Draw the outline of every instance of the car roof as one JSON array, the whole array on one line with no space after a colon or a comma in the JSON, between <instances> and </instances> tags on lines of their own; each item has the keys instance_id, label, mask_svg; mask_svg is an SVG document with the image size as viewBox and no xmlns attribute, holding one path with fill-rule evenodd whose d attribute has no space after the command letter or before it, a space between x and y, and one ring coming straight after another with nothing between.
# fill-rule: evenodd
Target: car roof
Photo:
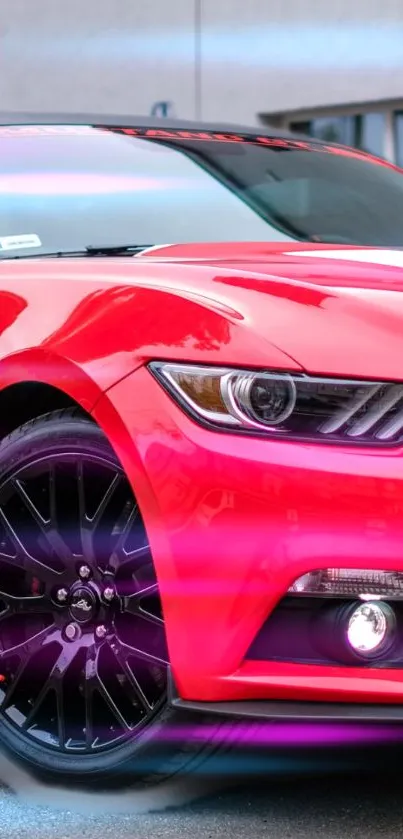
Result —
<instances>
[{"instance_id":1,"label":"car roof","mask_svg":"<svg viewBox=\"0 0 403 839\"><path fill-rule=\"evenodd\" d=\"M154 129L201 131L225 132L267 136L286 137L297 137L297 135L286 130L269 126L246 126L228 123L210 123L176 119L127 115L111 115L87 113L64 112L58 113L35 112L0 112L0 126L23 125L84 125L113 127L148 128Z\"/></svg>"}]
</instances>

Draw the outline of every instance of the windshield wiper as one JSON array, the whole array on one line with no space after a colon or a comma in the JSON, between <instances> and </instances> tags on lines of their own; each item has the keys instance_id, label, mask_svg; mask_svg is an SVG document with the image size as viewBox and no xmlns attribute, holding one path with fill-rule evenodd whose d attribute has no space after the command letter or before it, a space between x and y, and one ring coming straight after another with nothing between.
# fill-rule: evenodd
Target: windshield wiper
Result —
<instances>
[{"instance_id":1,"label":"windshield wiper","mask_svg":"<svg viewBox=\"0 0 403 839\"><path fill-rule=\"evenodd\" d=\"M147 244L140 245L132 244L113 245L101 244L99 245L90 245L86 246L82 249L72 250L63 250L52 252L13 254L11 256L9 251L4 255L0 253L0 259L7 260L16 259L65 258L84 257L107 256L119 256L134 255L154 246Z\"/></svg>"},{"instance_id":2,"label":"windshield wiper","mask_svg":"<svg viewBox=\"0 0 403 839\"><path fill-rule=\"evenodd\" d=\"M149 244L136 245L130 244L128 245L92 245L86 246L85 250L89 256L96 255L124 255L128 253L137 253L152 247L154 246Z\"/></svg>"}]
</instances>

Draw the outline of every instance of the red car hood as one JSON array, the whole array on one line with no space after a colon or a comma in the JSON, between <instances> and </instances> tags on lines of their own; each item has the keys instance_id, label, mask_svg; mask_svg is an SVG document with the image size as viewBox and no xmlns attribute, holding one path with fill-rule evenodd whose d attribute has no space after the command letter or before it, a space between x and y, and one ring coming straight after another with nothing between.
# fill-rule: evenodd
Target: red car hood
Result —
<instances>
[{"instance_id":1,"label":"red car hood","mask_svg":"<svg viewBox=\"0 0 403 839\"><path fill-rule=\"evenodd\" d=\"M0 260L0 358L35 346L73 360L107 388L149 358L185 358L194 362L303 369L311 373L379 379L403 380L403 251L314 246L254 244L191 245L149 249L137 257Z\"/></svg>"},{"instance_id":2,"label":"red car hood","mask_svg":"<svg viewBox=\"0 0 403 839\"><path fill-rule=\"evenodd\" d=\"M149 251L142 259L184 264L216 267L219 271L213 282L225 287L227 301L244 313L246 304L248 320L253 321L254 329L308 371L329 374L403 379L403 250L317 245L254 243L225 243L202 245L174 245ZM251 292L246 299L244 290Z\"/></svg>"},{"instance_id":3,"label":"red car hood","mask_svg":"<svg viewBox=\"0 0 403 839\"><path fill-rule=\"evenodd\" d=\"M315 284L345 288L391 290L403 291L403 249L364 248L310 244L252 243L232 243L173 245L153 248L141 253L140 257L159 261L206 265L239 270L276 276Z\"/></svg>"}]
</instances>

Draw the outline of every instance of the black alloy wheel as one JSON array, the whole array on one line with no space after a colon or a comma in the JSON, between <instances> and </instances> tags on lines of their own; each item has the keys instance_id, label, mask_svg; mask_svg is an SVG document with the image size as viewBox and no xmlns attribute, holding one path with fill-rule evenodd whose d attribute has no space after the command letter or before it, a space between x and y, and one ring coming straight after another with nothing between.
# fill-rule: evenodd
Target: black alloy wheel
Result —
<instances>
[{"instance_id":1,"label":"black alloy wheel","mask_svg":"<svg viewBox=\"0 0 403 839\"><path fill-rule=\"evenodd\" d=\"M95 424L68 412L58 412L27 424L0 444L0 743L40 770L82 776L83 770L98 776L133 761L166 707L168 659L163 619L156 577L145 529L131 487L111 447Z\"/></svg>"}]
</instances>

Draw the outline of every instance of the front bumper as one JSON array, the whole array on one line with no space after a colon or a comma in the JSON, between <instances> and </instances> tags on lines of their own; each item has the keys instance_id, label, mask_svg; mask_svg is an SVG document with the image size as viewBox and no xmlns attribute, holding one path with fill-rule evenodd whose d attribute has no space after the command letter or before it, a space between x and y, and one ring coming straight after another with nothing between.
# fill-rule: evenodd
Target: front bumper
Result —
<instances>
[{"instance_id":1,"label":"front bumper","mask_svg":"<svg viewBox=\"0 0 403 839\"><path fill-rule=\"evenodd\" d=\"M403 570L403 451L332 447L247 438L204 430L186 416L143 367L105 393L93 413L115 448L131 482L147 528L161 591L171 664L180 698L188 702L209 703L270 701L269 716L278 700L288 703L329 703L393 705L395 714L403 700L403 670L321 665L248 659L247 653L260 629L295 579L312 570L327 567Z\"/></svg>"}]
</instances>

